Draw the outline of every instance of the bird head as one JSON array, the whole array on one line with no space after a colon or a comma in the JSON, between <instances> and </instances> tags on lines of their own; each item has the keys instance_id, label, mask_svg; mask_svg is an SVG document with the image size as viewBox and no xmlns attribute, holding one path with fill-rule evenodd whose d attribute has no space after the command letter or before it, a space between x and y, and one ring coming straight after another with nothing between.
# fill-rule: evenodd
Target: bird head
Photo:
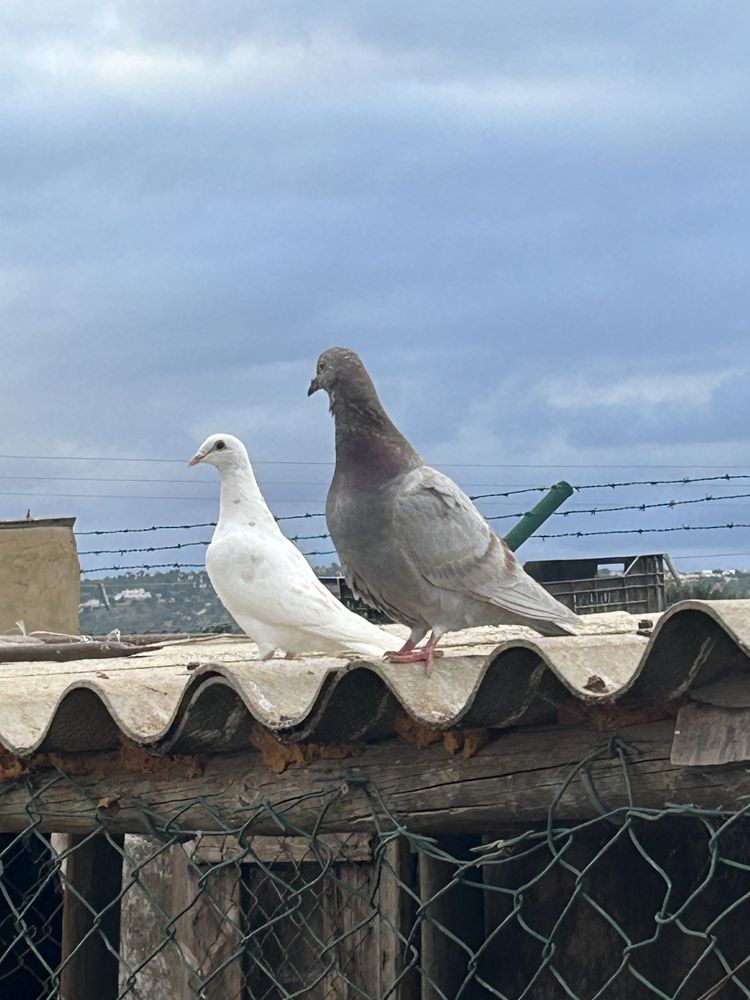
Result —
<instances>
[{"instance_id":1,"label":"bird head","mask_svg":"<svg viewBox=\"0 0 750 1000\"><path fill-rule=\"evenodd\" d=\"M209 436L203 443L192 458L187 462L188 466L193 466L200 463L207 463L213 465L221 470L247 461L247 452L241 441L233 435L220 433Z\"/></svg>"},{"instance_id":2,"label":"bird head","mask_svg":"<svg viewBox=\"0 0 750 1000\"><path fill-rule=\"evenodd\" d=\"M316 373L310 384L308 391L308 397L320 389L325 390L331 399L338 388L363 379L369 381L369 377L363 364L358 355L349 348L335 347L327 350L320 355L317 362Z\"/></svg>"}]
</instances>

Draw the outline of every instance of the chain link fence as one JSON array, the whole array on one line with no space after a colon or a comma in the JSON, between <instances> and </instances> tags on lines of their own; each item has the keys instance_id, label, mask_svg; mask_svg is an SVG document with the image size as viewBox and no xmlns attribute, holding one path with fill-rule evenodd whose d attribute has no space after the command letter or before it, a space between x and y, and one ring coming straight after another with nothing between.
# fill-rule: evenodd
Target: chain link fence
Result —
<instances>
[{"instance_id":1,"label":"chain link fence","mask_svg":"<svg viewBox=\"0 0 750 1000\"><path fill-rule=\"evenodd\" d=\"M630 806L610 812L599 800L588 769L597 755L618 754L626 787L631 749L615 740L572 768L568 780L585 782L592 802L592 817L577 823L559 822L554 812L565 786L554 795L546 822L530 829L515 829L511 815L505 829L456 835L428 837L410 832L408 817L396 817L372 784L327 785L296 799L238 807L232 815L219 816L209 800L180 801L171 814L154 812L146 802L131 802L148 834L122 832L115 803L92 801L89 831L61 805L61 788L82 789L75 776L58 769L5 782L3 788L26 786L28 821L20 831L0 833L0 997L4 1000L107 1000L114 997L136 1000L280 1000L293 997L422 1000L465 998L608 1000L698 1000L750 998L750 805L728 813L675 804L659 811ZM345 831L330 829L330 808L342 794L361 796L366 820ZM182 821L200 805L210 834ZM304 799L306 817L313 801L317 821L301 825L295 813ZM271 819L278 833L258 835ZM3 796L0 790L0 830L3 826Z\"/></svg>"}]
</instances>

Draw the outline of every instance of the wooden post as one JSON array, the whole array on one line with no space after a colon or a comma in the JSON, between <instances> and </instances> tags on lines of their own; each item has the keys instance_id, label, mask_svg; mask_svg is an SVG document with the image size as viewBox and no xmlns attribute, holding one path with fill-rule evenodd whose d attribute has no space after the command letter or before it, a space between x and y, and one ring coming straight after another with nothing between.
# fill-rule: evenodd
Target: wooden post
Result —
<instances>
[{"instance_id":1,"label":"wooden post","mask_svg":"<svg viewBox=\"0 0 750 1000\"><path fill-rule=\"evenodd\" d=\"M176 924L175 949L172 962L174 977L171 982L172 997L187 1000L229 1000L242 996L244 979L242 957L241 868L239 863L227 864L213 871L190 860L180 844L170 850L171 861L172 914L182 913ZM206 880L199 886L201 874Z\"/></svg>"},{"instance_id":2,"label":"wooden post","mask_svg":"<svg viewBox=\"0 0 750 1000\"><path fill-rule=\"evenodd\" d=\"M421 853L419 860L420 895L424 908L424 918L421 923L422 1000L437 1000L456 996L468 973L469 961L484 939L484 887L478 883L476 889L461 883L446 889L455 877L459 865ZM452 838L441 840L438 847L455 857L472 857L467 851L479 843L479 838ZM472 1000L476 997L486 997L486 991L475 983L469 983L461 994L462 1000ZM463 942L466 947L462 947L451 935ZM472 878L477 883L479 878L475 871Z\"/></svg>"},{"instance_id":3,"label":"wooden post","mask_svg":"<svg viewBox=\"0 0 750 1000\"><path fill-rule=\"evenodd\" d=\"M70 853L66 858L64 882L65 886L62 935L62 966L60 1000L115 1000L118 994L120 903L115 901L122 890L122 850L124 843L123 835L106 837L102 832L92 836L70 835Z\"/></svg>"},{"instance_id":4,"label":"wooden post","mask_svg":"<svg viewBox=\"0 0 750 1000\"><path fill-rule=\"evenodd\" d=\"M378 997L378 975L379 965L377 925L378 915L373 906L371 893L374 868L372 861L362 862L343 861L335 865L335 878L329 879L320 898L322 913L322 937L329 949L324 956L326 963L333 959L335 964L317 992L310 994L325 1000L348 1000L356 989L356 996Z\"/></svg>"},{"instance_id":5,"label":"wooden post","mask_svg":"<svg viewBox=\"0 0 750 1000\"><path fill-rule=\"evenodd\" d=\"M241 868L239 861L232 863L239 850L235 840L225 852L223 843L233 838L210 836L191 842L166 847L155 838L128 836L126 843L127 860L124 883L126 887L122 910L122 967L120 989L123 996L128 989L141 1000L163 1000L168 982L170 1000L234 1000L242 995L244 978L242 953ZM128 976L137 969L131 981Z\"/></svg>"},{"instance_id":6,"label":"wooden post","mask_svg":"<svg viewBox=\"0 0 750 1000\"><path fill-rule=\"evenodd\" d=\"M380 988L377 996L388 996L390 1000L416 1000L419 996L419 955L412 957L419 944L412 934L416 909L416 897L415 876L416 858L411 854L409 844L404 838L400 837L387 845L381 869L377 901L379 916L378 920L380 969ZM395 983L399 983L396 989L390 992Z\"/></svg>"}]
</instances>

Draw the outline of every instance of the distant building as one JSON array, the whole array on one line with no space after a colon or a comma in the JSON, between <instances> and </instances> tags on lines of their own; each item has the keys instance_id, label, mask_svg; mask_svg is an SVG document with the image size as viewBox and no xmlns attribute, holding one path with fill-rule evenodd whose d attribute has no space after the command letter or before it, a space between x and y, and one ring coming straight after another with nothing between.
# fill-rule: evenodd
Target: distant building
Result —
<instances>
[{"instance_id":1,"label":"distant building","mask_svg":"<svg viewBox=\"0 0 750 1000\"><path fill-rule=\"evenodd\" d=\"M114 598L115 601L124 600L141 601L151 599L151 593L143 588L128 588L130 589L125 589L116 594Z\"/></svg>"}]
</instances>

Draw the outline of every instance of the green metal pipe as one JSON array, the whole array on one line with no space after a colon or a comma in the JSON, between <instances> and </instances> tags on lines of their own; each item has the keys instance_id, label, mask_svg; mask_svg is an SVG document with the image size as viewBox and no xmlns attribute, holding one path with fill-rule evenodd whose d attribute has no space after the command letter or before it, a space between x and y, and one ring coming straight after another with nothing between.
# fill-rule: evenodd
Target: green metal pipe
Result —
<instances>
[{"instance_id":1,"label":"green metal pipe","mask_svg":"<svg viewBox=\"0 0 750 1000\"><path fill-rule=\"evenodd\" d=\"M505 540L511 550L515 551L524 542L562 505L562 503L574 493L573 487L564 480L551 487L548 493L529 511L525 513L520 521L505 535Z\"/></svg>"}]
</instances>

